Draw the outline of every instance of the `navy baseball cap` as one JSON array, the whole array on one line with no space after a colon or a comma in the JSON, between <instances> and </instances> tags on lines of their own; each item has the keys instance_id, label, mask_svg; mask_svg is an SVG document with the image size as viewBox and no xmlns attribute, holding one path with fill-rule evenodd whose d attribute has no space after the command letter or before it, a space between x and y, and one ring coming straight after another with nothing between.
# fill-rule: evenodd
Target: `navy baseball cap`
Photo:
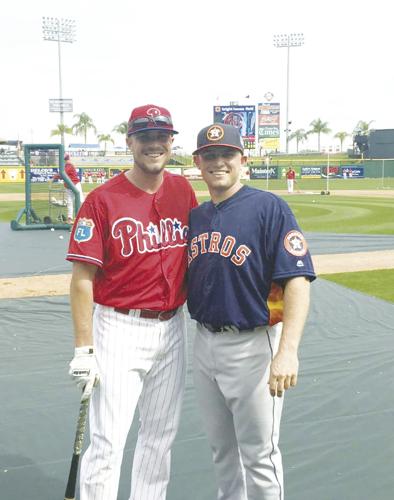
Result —
<instances>
[{"instance_id":1,"label":"navy baseball cap","mask_svg":"<svg viewBox=\"0 0 394 500\"><path fill-rule=\"evenodd\" d=\"M197 139L197 149L191 154L197 155L204 149L211 146L222 146L236 149L243 153L244 150L241 136L238 129L234 126L220 123L215 123L202 129L199 133Z\"/></svg>"},{"instance_id":2,"label":"navy baseball cap","mask_svg":"<svg viewBox=\"0 0 394 500\"><path fill-rule=\"evenodd\" d=\"M165 108L151 104L147 105L141 106L133 109L129 118L127 135L128 137L139 132L154 130L160 130L170 132L173 134L179 133L174 129L170 112Z\"/></svg>"}]
</instances>

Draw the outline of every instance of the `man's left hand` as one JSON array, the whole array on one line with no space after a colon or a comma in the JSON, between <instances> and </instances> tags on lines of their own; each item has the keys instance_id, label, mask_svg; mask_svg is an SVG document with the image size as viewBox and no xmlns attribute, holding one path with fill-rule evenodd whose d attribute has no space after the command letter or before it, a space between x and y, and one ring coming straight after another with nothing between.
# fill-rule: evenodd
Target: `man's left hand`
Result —
<instances>
[{"instance_id":1,"label":"man's left hand","mask_svg":"<svg viewBox=\"0 0 394 500\"><path fill-rule=\"evenodd\" d=\"M274 396L282 397L285 390L295 386L297 382L298 369L299 365L298 357L296 352L284 351L282 352L278 352L273 359L270 369L269 386L271 395Z\"/></svg>"}]
</instances>

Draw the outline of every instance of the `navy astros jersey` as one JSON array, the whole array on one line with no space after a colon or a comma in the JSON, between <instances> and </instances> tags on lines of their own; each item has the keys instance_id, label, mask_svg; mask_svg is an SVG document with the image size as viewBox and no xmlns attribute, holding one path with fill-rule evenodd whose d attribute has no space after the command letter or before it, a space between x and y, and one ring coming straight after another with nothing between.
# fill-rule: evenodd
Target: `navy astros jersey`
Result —
<instances>
[{"instance_id":1,"label":"navy astros jersey","mask_svg":"<svg viewBox=\"0 0 394 500\"><path fill-rule=\"evenodd\" d=\"M264 325L272 325L282 320L283 302L283 290L280 283L291 277L305 276L311 281L316 278L307 245L293 214L286 202L274 194L244 186L231 197L216 205L211 201L204 203L190 212L188 259L189 263L188 278L188 308L192 318L200 322L218 326L233 325L242 330Z\"/></svg>"}]
</instances>

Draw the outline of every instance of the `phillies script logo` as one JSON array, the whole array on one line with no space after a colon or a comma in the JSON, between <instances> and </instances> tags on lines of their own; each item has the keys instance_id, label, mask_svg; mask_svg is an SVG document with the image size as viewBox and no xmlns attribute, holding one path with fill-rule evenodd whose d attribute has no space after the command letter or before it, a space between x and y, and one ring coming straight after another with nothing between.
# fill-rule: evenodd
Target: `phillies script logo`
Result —
<instances>
[{"instance_id":1,"label":"phillies script logo","mask_svg":"<svg viewBox=\"0 0 394 500\"><path fill-rule=\"evenodd\" d=\"M141 222L132 218L124 217L114 222L112 229L112 235L114 239L120 239L122 247L120 255L127 257L131 255L136 251L141 254L148 252L157 252L169 247L178 247L187 245L188 226L183 226L181 222L176 219L161 219L158 226L150 222L145 229Z\"/></svg>"}]
</instances>

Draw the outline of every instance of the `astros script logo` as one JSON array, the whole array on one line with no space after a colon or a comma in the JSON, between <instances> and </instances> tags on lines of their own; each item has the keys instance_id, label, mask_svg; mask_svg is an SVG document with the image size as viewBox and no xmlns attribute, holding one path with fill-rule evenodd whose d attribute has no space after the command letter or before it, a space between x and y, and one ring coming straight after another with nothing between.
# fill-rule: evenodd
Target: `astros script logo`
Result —
<instances>
[{"instance_id":1,"label":"astros script logo","mask_svg":"<svg viewBox=\"0 0 394 500\"><path fill-rule=\"evenodd\" d=\"M220 140L224 136L224 132L223 128L217 125L213 125L207 130L206 135L208 140L211 141L216 141Z\"/></svg>"},{"instance_id":2,"label":"astros script logo","mask_svg":"<svg viewBox=\"0 0 394 500\"><path fill-rule=\"evenodd\" d=\"M299 257L304 256L307 252L307 244L305 239L302 233L296 230L292 230L285 235L284 242L284 246L287 251L292 255Z\"/></svg>"}]
</instances>

